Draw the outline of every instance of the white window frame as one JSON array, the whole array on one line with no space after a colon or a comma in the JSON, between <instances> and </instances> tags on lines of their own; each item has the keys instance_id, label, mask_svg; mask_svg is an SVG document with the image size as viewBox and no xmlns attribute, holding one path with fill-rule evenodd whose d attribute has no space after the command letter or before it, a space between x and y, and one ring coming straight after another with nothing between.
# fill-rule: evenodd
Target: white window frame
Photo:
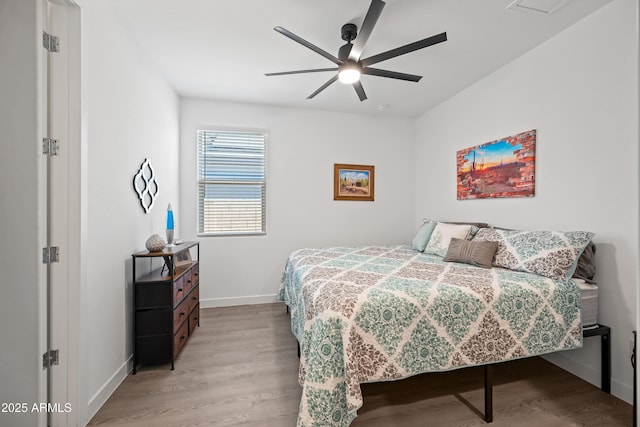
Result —
<instances>
[{"instance_id":1,"label":"white window frame","mask_svg":"<svg viewBox=\"0 0 640 427\"><path fill-rule=\"evenodd\" d=\"M241 236L266 234L266 195L267 147L268 133L261 129L200 128L196 132L197 178L197 236ZM205 197L208 192L212 197Z\"/></svg>"}]
</instances>

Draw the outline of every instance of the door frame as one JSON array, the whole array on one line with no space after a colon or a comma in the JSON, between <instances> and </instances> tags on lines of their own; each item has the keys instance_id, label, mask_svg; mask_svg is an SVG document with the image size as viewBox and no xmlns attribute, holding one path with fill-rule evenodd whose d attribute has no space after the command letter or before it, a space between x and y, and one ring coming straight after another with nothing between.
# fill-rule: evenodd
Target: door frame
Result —
<instances>
[{"instance_id":1,"label":"door frame","mask_svg":"<svg viewBox=\"0 0 640 427\"><path fill-rule=\"evenodd\" d=\"M45 401L57 405L57 410L40 419L41 424L54 426L83 425L87 422L86 387L80 383L82 368L82 324L81 319L83 271L82 254L84 230L86 223L86 209L82 209L86 182L83 178L83 159L86 155L86 148L82 136L81 26L81 8L75 0L40 0L44 11L43 30L60 38L60 51L49 55L49 59L43 65L43 102L44 132L53 134L44 136L61 139L58 154L49 161L51 174L54 178L44 196L45 210L49 211L47 197L52 198L49 224L46 230L48 245L60 246L60 261L51 265L51 284L45 286L45 299L50 302L41 305L41 317L46 323L43 328L41 341L50 349L60 350L58 364L42 370L41 383L44 383ZM48 62L56 69L48 73ZM46 158L43 162L43 168L47 171Z\"/></svg>"}]
</instances>

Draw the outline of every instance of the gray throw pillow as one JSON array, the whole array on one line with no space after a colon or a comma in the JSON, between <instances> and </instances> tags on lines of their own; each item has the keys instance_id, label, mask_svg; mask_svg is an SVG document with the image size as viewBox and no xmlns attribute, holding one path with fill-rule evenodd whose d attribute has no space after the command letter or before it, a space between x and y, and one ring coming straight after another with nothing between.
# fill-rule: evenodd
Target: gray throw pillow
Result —
<instances>
[{"instance_id":1,"label":"gray throw pillow","mask_svg":"<svg viewBox=\"0 0 640 427\"><path fill-rule=\"evenodd\" d=\"M498 247L498 242L490 241L474 241L455 238L451 238L449 246L443 261L452 262L457 262L464 263L486 268L491 268L494 255Z\"/></svg>"}]
</instances>

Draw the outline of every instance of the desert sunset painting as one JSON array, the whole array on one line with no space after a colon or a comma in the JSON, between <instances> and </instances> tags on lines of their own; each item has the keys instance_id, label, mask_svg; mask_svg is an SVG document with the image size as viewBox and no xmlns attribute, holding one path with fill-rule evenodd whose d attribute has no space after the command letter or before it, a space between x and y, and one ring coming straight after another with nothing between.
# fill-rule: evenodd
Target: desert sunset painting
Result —
<instances>
[{"instance_id":1,"label":"desert sunset painting","mask_svg":"<svg viewBox=\"0 0 640 427\"><path fill-rule=\"evenodd\" d=\"M457 200L488 198L534 197L535 192L535 154L536 130L531 130L516 135L496 140L480 145L457 151Z\"/></svg>"}]
</instances>

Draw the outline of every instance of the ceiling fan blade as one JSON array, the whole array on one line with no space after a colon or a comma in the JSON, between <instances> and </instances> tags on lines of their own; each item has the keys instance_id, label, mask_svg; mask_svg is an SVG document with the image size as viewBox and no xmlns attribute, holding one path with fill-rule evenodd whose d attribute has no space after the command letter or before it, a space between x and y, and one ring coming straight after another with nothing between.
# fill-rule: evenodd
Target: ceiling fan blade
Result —
<instances>
[{"instance_id":1,"label":"ceiling fan blade","mask_svg":"<svg viewBox=\"0 0 640 427\"><path fill-rule=\"evenodd\" d=\"M358 81L352 84L361 102L367 99L367 97L365 93L362 85L360 81Z\"/></svg>"},{"instance_id":2,"label":"ceiling fan blade","mask_svg":"<svg viewBox=\"0 0 640 427\"><path fill-rule=\"evenodd\" d=\"M382 77L392 78L402 80L417 82L423 77L421 76L415 75L386 70L379 69L375 68L368 67L362 69L360 73L364 74Z\"/></svg>"},{"instance_id":3,"label":"ceiling fan blade","mask_svg":"<svg viewBox=\"0 0 640 427\"><path fill-rule=\"evenodd\" d=\"M335 67L333 68L309 69L305 70L301 70L282 72L269 73L265 73L265 76L271 76L288 75L293 74L312 73L317 72L336 71L339 69Z\"/></svg>"},{"instance_id":4,"label":"ceiling fan blade","mask_svg":"<svg viewBox=\"0 0 640 427\"><path fill-rule=\"evenodd\" d=\"M317 90L307 97L307 99L312 99L322 91L332 84L338 79L338 75L337 74L334 76L319 88Z\"/></svg>"},{"instance_id":5,"label":"ceiling fan blade","mask_svg":"<svg viewBox=\"0 0 640 427\"><path fill-rule=\"evenodd\" d=\"M341 65L343 62L333 55L318 47L282 27L278 26L273 29L280 33L302 45L323 56L338 65Z\"/></svg>"},{"instance_id":6,"label":"ceiling fan blade","mask_svg":"<svg viewBox=\"0 0 640 427\"><path fill-rule=\"evenodd\" d=\"M378 20L385 5L385 2L381 0L372 0L369 8L360 29L360 31L356 38L350 53L349 58L355 61L358 61L362 53L363 49L371 34Z\"/></svg>"},{"instance_id":7,"label":"ceiling fan blade","mask_svg":"<svg viewBox=\"0 0 640 427\"><path fill-rule=\"evenodd\" d=\"M391 50L366 58L360 61L362 67L364 67L408 53L443 42L447 40L446 31L437 35L426 38Z\"/></svg>"}]
</instances>

